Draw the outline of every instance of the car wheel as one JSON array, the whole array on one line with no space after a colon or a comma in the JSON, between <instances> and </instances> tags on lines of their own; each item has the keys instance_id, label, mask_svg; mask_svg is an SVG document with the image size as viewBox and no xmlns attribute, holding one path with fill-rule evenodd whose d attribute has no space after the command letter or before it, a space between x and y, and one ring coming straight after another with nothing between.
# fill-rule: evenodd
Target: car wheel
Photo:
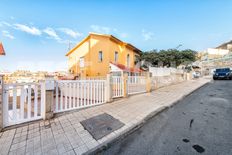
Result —
<instances>
[{"instance_id":1,"label":"car wheel","mask_svg":"<svg viewBox=\"0 0 232 155\"><path fill-rule=\"evenodd\" d=\"M213 79L213 80L217 80L214 76Z\"/></svg>"}]
</instances>

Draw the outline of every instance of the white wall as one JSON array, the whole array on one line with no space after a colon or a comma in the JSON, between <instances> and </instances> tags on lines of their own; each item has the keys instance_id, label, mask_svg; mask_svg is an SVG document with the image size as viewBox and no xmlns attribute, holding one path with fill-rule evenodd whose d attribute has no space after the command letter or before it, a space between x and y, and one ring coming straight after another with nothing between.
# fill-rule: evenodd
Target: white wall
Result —
<instances>
[{"instance_id":1,"label":"white wall","mask_svg":"<svg viewBox=\"0 0 232 155\"><path fill-rule=\"evenodd\" d=\"M155 76L169 76L173 73L174 74L180 73L178 74L183 73L183 70L174 68L161 68L153 67L149 67L149 72L152 73L153 78Z\"/></svg>"},{"instance_id":2,"label":"white wall","mask_svg":"<svg viewBox=\"0 0 232 155\"><path fill-rule=\"evenodd\" d=\"M229 50L221 49L208 48L206 52L209 54L219 55L223 55L221 56L228 54L229 52Z\"/></svg>"}]
</instances>

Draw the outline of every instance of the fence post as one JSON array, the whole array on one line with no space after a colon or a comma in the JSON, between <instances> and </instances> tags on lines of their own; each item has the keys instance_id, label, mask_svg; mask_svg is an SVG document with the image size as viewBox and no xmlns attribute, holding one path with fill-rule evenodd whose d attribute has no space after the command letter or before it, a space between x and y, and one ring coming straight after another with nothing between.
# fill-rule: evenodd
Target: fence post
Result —
<instances>
[{"instance_id":1,"label":"fence post","mask_svg":"<svg viewBox=\"0 0 232 155\"><path fill-rule=\"evenodd\" d=\"M187 73L185 71L183 75L185 81L186 79L187 81Z\"/></svg>"},{"instance_id":2,"label":"fence post","mask_svg":"<svg viewBox=\"0 0 232 155\"><path fill-rule=\"evenodd\" d=\"M191 74L190 73L186 73L186 80L191 80L191 76L190 78Z\"/></svg>"},{"instance_id":3,"label":"fence post","mask_svg":"<svg viewBox=\"0 0 232 155\"><path fill-rule=\"evenodd\" d=\"M45 104L43 108L44 108L43 119L45 120L50 119L53 117L54 111L54 107L53 109L54 105L53 107L54 103L53 101L54 99L54 95L55 81L53 77L45 77L45 102L44 102Z\"/></svg>"},{"instance_id":4,"label":"fence post","mask_svg":"<svg viewBox=\"0 0 232 155\"><path fill-rule=\"evenodd\" d=\"M158 89L159 87L159 77L155 77L155 81L154 79L155 83L155 89ZM154 77L153 76L153 78L154 78Z\"/></svg>"},{"instance_id":5,"label":"fence post","mask_svg":"<svg viewBox=\"0 0 232 155\"><path fill-rule=\"evenodd\" d=\"M146 92L151 92L151 81L150 72L147 72L146 75Z\"/></svg>"},{"instance_id":6,"label":"fence post","mask_svg":"<svg viewBox=\"0 0 232 155\"><path fill-rule=\"evenodd\" d=\"M127 91L128 87L128 83L127 85L128 81L128 75L129 74L125 73L123 75L123 87L124 93L123 91L124 95L122 96L127 97L128 93Z\"/></svg>"},{"instance_id":7,"label":"fence post","mask_svg":"<svg viewBox=\"0 0 232 155\"><path fill-rule=\"evenodd\" d=\"M4 83L3 79L3 75L0 75L0 133L3 128L3 116L4 118L3 113L3 83L4 85L3 81Z\"/></svg>"},{"instance_id":8,"label":"fence post","mask_svg":"<svg viewBox=\"0 0 232 155\"><path fill-rule=\"evenodd\" d=\"M107 74L106 81L105 89L106 91L105 90L106 96L105 94L106 98L106 102L111 102L112 100L112 79L111 74Z\"/></svg>"}]
</instances>

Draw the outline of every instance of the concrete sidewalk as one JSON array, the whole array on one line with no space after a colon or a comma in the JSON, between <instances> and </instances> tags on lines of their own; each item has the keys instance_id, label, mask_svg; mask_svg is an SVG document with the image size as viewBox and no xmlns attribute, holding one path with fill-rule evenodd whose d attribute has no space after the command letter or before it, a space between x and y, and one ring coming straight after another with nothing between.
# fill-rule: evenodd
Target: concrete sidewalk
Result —
<instances>
[{"instance_id":1,"label":"concrete sidewalk","mask_svg":"<svg viewBox=\"0 0 232 155\"><path fill-rule=\"evenodd\" d=\"M152 116L175 103L182 98L210 81L209 79L199 79L197 80L186 81L182 83L162 88L159 89L150 93L136 95L116 101L111 103L82 110L71 112L57 117L49 121L39 121L13 129L8 130L0 133L0 154L39 154L82 154L87 152L91 152L105 145L129 131L146 120L147 118ZM107 113L125 124L123 127L117 130L97 141L90 135L88 131L84 129L80 122L89 118L103 113Z\"/></svg>"}]
</instances>

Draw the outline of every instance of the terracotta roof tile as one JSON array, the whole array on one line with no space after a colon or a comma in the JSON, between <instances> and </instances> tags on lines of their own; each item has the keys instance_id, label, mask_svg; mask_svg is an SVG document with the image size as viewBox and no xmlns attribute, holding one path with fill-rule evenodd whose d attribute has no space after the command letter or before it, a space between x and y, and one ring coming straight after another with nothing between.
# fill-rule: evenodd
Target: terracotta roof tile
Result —
<instances>
[{"instance_id":1,"label":"terracotta roof tile","mask_svg":"<svg viewBox=\"0 0 232 155\"><path fill-rule=\"evenodd\" d=\"M0 55L5 55L5 51L1 42L0 43Z\"/></svg>"},{"instance_id":2,"label":"terracotta roof tile","mask_svg":"<svg viewBox=\"0 0 232 155\"><path fill-rule=\"evenodd\" d=\"M116 63L111 62L112 64L116 66L120 69L127 72L134 72L135 73L142 72L144 71L139 68L132 68L126 67L126 66L122 64Z\"/></svg>"}]
</instances>

